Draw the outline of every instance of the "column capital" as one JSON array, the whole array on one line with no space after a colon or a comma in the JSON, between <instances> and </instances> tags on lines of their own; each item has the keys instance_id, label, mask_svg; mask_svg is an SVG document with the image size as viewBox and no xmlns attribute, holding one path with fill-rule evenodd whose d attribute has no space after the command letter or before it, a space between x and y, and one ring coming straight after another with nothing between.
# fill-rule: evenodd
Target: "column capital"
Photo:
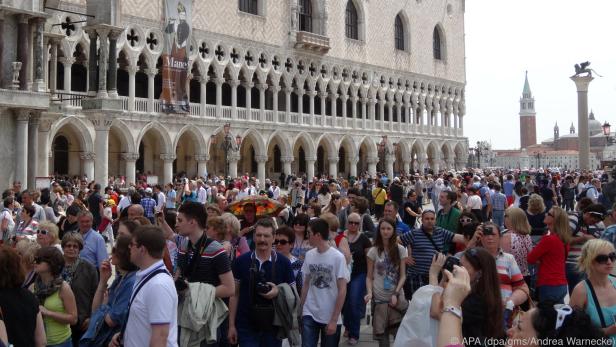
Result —
<instances>
[{"instance_id":1,"label":"column capital","mask_svg":"<svg viewBox=\"0 0 616 347\"><path fill-rule=\"evenodd\" d=\"M228 83L231 87L235 88L239 86L241 83L240 81L236 79L231 79L233 80L229 80Z\"/></svg>"},{"instance_id":2,"label":"column capital","mask_svg":"<svg viewBox=\"0 0 616 347\"><path fill-rule=\"evenodd\" d=\"M312 90L310 90L307 92L306 93L309 97L314 98L317 94L317 92Z\"/></svg>"},{"instance_id":3,"label":"column capital","mask_svg":"<svg viewBox=\"0 0 616 347\"><path fill-rule=\"evenodd\" d=\"M96 131L109 131L110 128L113 122L113 120L109 118L105 115L95 115L90 117L90 121L91 121Z\"/></svg>"},{"instance_id":4,"label":"column capital","mask_svg":"<svg viewBox=\"0 0 616 347\"><path fill-rule=\"evenodd\" d=\"M273 91L271 92L275 92L277 93L282 89L281 87L277 85L273 85L272 87L271 85L269 89Z\"/></svg>"},{"instance_id":5,"label":"column capital","mask_svg":"<svg viewBox=\"0 0 616 347\"><path fill-rule=\"evenodd\" d=\"M19 121L24 122L28 122L31 116L31 111L29 110L19 109L16 113L16 120Z\"/></svg>"},{"instance_id":6,"label":"column capital","mask_svg":"<svg viewBox=\"0 0 616 347\"><path fill-rule=\"evenodd\" d=\"M62 57L57 60L65 66L68 65L71 65L75 63L76 59L72 57Z\"/></svg>"},{"instance_id":7,"label":"column capital","mask_svg":"<svg viewBox=\"0 0 616 347\"><path fill-rule=\"evenodd\" d=\"M320 91L322 92L318 92L318 95L322 98L327 98L329 95L330 94L326 91Z\"/></svg>"},{"instance_id":8,"label":"column capital","mask_svg":"<svg viewBox=\"0 0 616 347\"><path fill-rule=\"evenodd\" d=\"M328 158L328 162L331 164L337 164L339 161L339 157L337 156L335 157L330 157Z\"/></svg>"},{"instance_id":9,"label":"column capital","mask_svg":"<svg viewBox=\"0 0 616 347\"><path fill-rule=\"evenodd\" d=\"M207 84L207 83L209 80L209 76L200 76L198 79L199 83L203 85Z\"/></svg>"},{"instance_id":10,"label":"column capital","mask_svg":"<svg viewBox=\"0 0 616 347\"><path fill-rule=\"evenodd\" d=\"M174 154L166 153L168 154L162 154L160 155L160 159L164 161L164 162L168 162L172 161L176 159L176 155Z\"/></svg>"},{"instance_id":11,"label":"column capital","mask_svg":"<svg viewBox=\"0 0 616 347\"><path fill-rule=\"evenodd\" d=\"M49 132L51 128L52 122L53 124L53 119L43 117L43 118L40 119L39 127L39 131L44 132Z\"/></svg>"},{"instance_id":12,"label":"column capital","mask_svg":"<svg viewBox=\"0 0 616 347\"><path fill-rule=\"evenodd\" d=\"M246 82L241 84L246 88L252 88L254 87L254 83L250 82Z\"/></svg>"},{"instance_id":13,"label":"column capital","mask_svg":"<svg viewBox=\"0 0 616 347\"><path fill-rule=\"evenodd\" d=\"M350 97L346 94L342 94L341 96L340 94L340 97L343 101L344 102L348 100L349 98Z\"/></svg>"},{"instance_id":14,"label":"column capital","mask_svg":"<svg viewBox=\"0 0 616 347\"><path fill-rule=\"evenodd\" d=\"M96 159L96 154L92 152L84 152L80 153L80 159L85 160L92 160Z\"/></svg>"},{"instance_id":15,"label":"column capital","mask_svg":"<svg viewBox=\"0 0 616 347\"><path fill-rule=\"evenodd\" d=\"M33 112L30 116L29 119L29 124L37 128L40 123L41 115Z\"/></svg>"},{"instance_id":16,"label":"column capital","mask_svg":"<svg viewBox=\"0 0 616 347\"><path fill-rule=\"evenodd\" d=\"M205 154L198 154L194 156L194 157L197 162L205 162L209 160L210 159L209 155Z\"/></svg>"},{"instance_id":17,"label":"column capital","mask_svg":"<svg viewBox=\"0 0 616 347\"><path fill-rule=\"evenodd\" d=\"M126 67L128 73L134 76L139 69L139 67L137 66L130 65Z\"/></svg>"},{"instance_id":18,"label":"column capital","mask_svg":"<svg viewBox=\"0 0 616 347\"><path fill-rule=\"evenodd\" d=\"M123 153L121 154L121 158L125 161L136 161L138 160L140 156L139 153L131 152L126 152L128 153Z\"/></svg>"},{"instance_id":19,"label":"column capital","mask_svg":"<svg viewBox=\"0 0 616 347\"><path fill-rule=\"evenodd\" d=\"M255 155L255 161L258 163L263 163L267 162L268 159L267 155Z\"/></svg>"},{"instance_id":20,"label":"column capital","mask_svg":"<svg viewBox=\"0 0 616 347\"><path fill-rule=\"evenodd\" d=\"M97 34L98 34L101 41L106 39L110 34L111 33L111 29L106 27L97 27L96 30ZM106 42L105 40L104 42Z\"/></svg>"},{"instance_id":21,"label":"column capital","mask_svg":"<svg viewBox=\"0 0 616 347\"><path fill-rule=\"evenodd\" d=\"M297 88L296 94L301 97L302 96L306 93L305 92L303 88Z\"/></svg>"},{"instance_id":22,"label":"column capital","mask_svg":"<svg viewBox=\"0 0 616 347\"><path fill-rule=\"evenodd\" d=\"M240 160L240 158L239 151L230 151L228 157L229 162L236 162Z\"/></svg>"},{"instance_id":23,"label":"column capital","mask_svg":"<svg viewBox=\"0 0 616 347\"><path fill-rule=\"evenodd\" d=\"M312 162L314 165L314 161L315 163L317 159L316 157L305 157L306 162Z\"/></svg>"},{"instance_id":24,"label":"column capital","mask_svg":"<svg viewBox=\"0 0 616 347\"><path fill-rule=\"evenodd\" d=\"M294 90L294 88L292 87L285 87L284 90L287 94L291 94Z\"/></svg>"},{"instance_id":25,"label":"column capital","mask_svg":"<svg viewBox=\"0 0 616 347\"><path fill-rule=\"evenodd\" d=\"M576 88L578 92L587 92L590 82L595 78L590 75L586 76L571 76L570 79L573 80L576 85Z\"/></svg>"},{"instance_id":26,"label":"column capital","mask_svg":"<svg viewBox=\"0 0 616 347\"><path fill-rule=\"evenodd\" d=\"M370 100L366 97L363 97L359 98L361 103L363 104L367 104L369 101Z\"/></svg>"},{"instance_id":27,"label":"column capital","mask_svg":"<svg viewBox=\"0 0 616 347\"><path fill-rule=\"evenodd\" d=\"M149 77L153 77L158 73L158 69L156 68L149 68L145 70L145 71L148 76Z\"/></svg>"},{"instance_id":28,"label":"column capital","mask_svg":"<svg viewBox=\"0 0 616 347\"><path fill-rule=\"evenodd\" d=\"M258 82L257 87L260 91L265 91L269 87L268 84L264 83L259 83Z\"/></svg>"},{"instance_id":29,"label":"column capital","mask_svg":"<svg viewBox=\"0 0 616 347\"><path fill-rule=\"evenodd\" d=\"M281 158L281 162L284 163L289 163L293 162L294 158L293 156L282 156Z\"/></svg>"},{"instance_id":30,"label":"column capital","mask_svg":"<svg viewBox=\"0 0 616 347\"><path fill-rule=\"evenodd\" d=\"M218 86L218 85L222 85L226 80L225 79L220 77L217 77L213 79L214 83Z\"/></svg>"},{"instance_id":31,"label":"column capital","mask_svg":"<svg viewBox=\"0 0 616 347\"><path fill-rule=\"evenodd\" d=\"M358 161L359 163L360 158L357 156L353 156L355 157L351 157L348 159L351 164L353 165L357 165Z\"/></svg>"},{"instance_id":32,"label":"column capital","mask_svg":"<svg viewBox=\"0 0 616 347\"><path fill-rule=\"evenodd\" d=\"M366 160L368 163L369 164L377 164L379 162L379 158L377 157L367 157Z\"/></svg>"}]
</instances>

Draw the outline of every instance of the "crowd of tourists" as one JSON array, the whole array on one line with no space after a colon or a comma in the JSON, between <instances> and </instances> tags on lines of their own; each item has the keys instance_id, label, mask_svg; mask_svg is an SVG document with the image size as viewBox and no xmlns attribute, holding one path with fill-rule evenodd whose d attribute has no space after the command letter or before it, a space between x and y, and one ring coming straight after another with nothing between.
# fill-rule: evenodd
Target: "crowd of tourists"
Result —
<instances>
[{"instance_id":1,"label":"crowd of tourists","mask_svg":"<svg viewBox=\"0 0 616 347\"><path fill-rule=\"evenodd\" d=\"M260 182L247 174L237 179L176 177L174 183L147 185L145 178L128 188L57 177L46 189L22 191L20 181L2 193L3 207L0 217L0 346L242 346L320 346L358 345L362 320L372 326L372 337L381 346L538 346L547 344L613 346L616 341L616 277L612 276L616 259L616 205L612 206L601 174L581 172L518 172L469 170L462 172L419 173L341 178L316 177L309 182L303 177L285 176ZM271 211L261 203L275 200Z\"/></svg>"}]
</instances>

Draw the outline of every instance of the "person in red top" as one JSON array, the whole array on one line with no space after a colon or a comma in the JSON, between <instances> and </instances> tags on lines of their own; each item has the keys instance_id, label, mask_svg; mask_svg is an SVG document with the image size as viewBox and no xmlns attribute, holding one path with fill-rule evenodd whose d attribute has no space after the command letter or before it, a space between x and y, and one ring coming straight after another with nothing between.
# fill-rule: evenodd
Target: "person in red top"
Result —
<instances>
[{"instance_id":1,"label":"person in red top","mask_svg":"<svg viewBox=\"0 0 616 347\"><path fill-rule=\"evenodd\" d=\"M553 206L548 212L545 217L544 222L548 229L547 234L543 236L535 248L528 254L527 259L529 264L535 264L539 263L539 268L537 278L537 289L540 302L551 301L557 303L564 303L564 299L567 293L567 281L565 271L565 261L569 248L570 235L568 217L567 212L561 208Z\"/></svg>"}]
</instances>

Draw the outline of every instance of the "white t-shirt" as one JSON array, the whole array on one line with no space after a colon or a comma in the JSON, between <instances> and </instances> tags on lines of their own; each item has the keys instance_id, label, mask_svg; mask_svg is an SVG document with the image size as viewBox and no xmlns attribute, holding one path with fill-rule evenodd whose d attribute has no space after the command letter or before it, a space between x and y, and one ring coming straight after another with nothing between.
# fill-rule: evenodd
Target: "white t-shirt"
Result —
<instances>
[{"instance_id":1,"label":"white t-shirt","mask_svg":"<svg viewBox=\"0 0 616 347\"><path fill-rule=\"evenodd\" d=\"M7 229L8 227L7 231L12 231L15 225L11 213L6 209L1 212L0 213L0 226L4 221L5 219L8 220ZM0 230L0 241L4 235L3 234L2 230Z\"/></svg>"},{"instance_id":2,"label":"white t-shirt","mask_svg":"<svg viewBox=\"0 0 616 347\"><path fill-rule=\"evenodd\" d=\"M302 315L306 315L311 316L317 323L326 324L330 321L334 308L338 293L337 280L343 278L347 283L350 279L350 276L344 255L333 247L330 247L326 252L321 253L315 248L306 253L302 269L303 274L310 277L310 283L306 301L303 307ZM338 317L337 324L343 324L340 314Z\"/></svg>"},{"instance_id":3,"label":"white t-shirt","mask_svg":"<svg viewBox=\"0 0 616 347\"><path fill-rule=\"evenodd\" d=\"M467 203L467 207L471 209L471 210L476 209L482 209L482 201L480 196L478 195L471 195L473 196L469 196Z\"/></svg>"},{"instance_id":4,"label":"white t-shirt","mask_svg":"<svg viewBox=\"0 0 616 347\"><path fill-rule=\"evenodd\" d=\"M173 279L169 274L157 274L145 283L134 299L131 305L124 338L124 347L140 347L148 345L152 332L152 325L161 324L169 324L169 332L167 340L167 347L178 347L177 339L177 316L178 298ZM159 268L165 268L164 261L160 260L148 268L137 272L133 292L135 291L141 281L150 273Z\"/></svg>"}]
</instances>

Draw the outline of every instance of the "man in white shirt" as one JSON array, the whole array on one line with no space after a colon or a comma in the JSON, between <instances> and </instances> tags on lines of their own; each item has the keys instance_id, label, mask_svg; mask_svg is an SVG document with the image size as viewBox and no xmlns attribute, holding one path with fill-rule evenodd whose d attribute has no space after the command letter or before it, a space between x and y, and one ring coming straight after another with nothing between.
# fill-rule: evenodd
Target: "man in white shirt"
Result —
<instances>
[{"instance_id":1,"label":"man in white shirt","mask_svg":"<svg viewBox=\"0 0 616 347\"><path fill-rule=\"evenodd\" d=\"M199 179L198 181L197 179L197 184L198 188L197 189L197 198L199 203L206 204L207 202L207 191L204 184L203 180Z\"/></svg>"},{"instance_id":2,"label":"man in white shirt","mask_svg":"<svg viewBox=\"0 0 616 347\"><path fill-rule=\"evenodd\" d=\"M167 271L162 259L164 249L166 245L162 230L155 226L142 226L136 230L132 237L130 249L130 261L141 269L136 274L133 292L129 300L128 311L128 318L123 332L115 334L109 346L117 347L121 346L128 347L156 346L161 347L177 347L177 314L178 298L173 279Z\"/></svg>"},{"instance_id":3,"label":"man in white shirt","mask_svg":"<svg viewBox=\"0 0 616 347\"><path fill-rule=\"evenodd\" d=\"M158 184L156 185L155 185L153 190L156 197L157 204L155 208L157 212L163 211L165 207L166 201L166 197L164 193L162 191L162 187Z\"/></svg>"},{"instance_id":4,"label":"man in white shirt","mask_svg":"<svg viewBox=\"0 0 616 347\"><path fill-rule=\"evenodd\" d=\"M271 191L273 196L272 198L276 200L278 200L278 199L280 195L280 189L278 186L278 182L275 180L273 180L271 184L270 191Z\"/></svg>"},{"instance_id":5,"label":"man in white shirt","mask_svg":"<svg viewBox=\"0 0 616 347\"><path fill-rule=\"evenodd\" d=\"M132 203L131 201L131 197L135 192L135 191L134 187L129 187L127 192L120 200L117 207L120 212L125 208L129 207Z\"/></svg>"},{"instance_id":6,"label":"man in white shirt","mask_svg":"<svg viewBox=\"0 0 616 347\"><path fill-rule=\"evenodd\" d=\"M306 253L302 269L304 276L304 283L301 298L303 322L302 347L316 347L321 335L321 346L337 346L339 342L342 322L340 313L345 300L347 284L351 278L344 255L339 251L329 246L329 224L321 218L316 218L308 224L308 235L311 246L316 247Z\"/></svg>"}]
</instances>

